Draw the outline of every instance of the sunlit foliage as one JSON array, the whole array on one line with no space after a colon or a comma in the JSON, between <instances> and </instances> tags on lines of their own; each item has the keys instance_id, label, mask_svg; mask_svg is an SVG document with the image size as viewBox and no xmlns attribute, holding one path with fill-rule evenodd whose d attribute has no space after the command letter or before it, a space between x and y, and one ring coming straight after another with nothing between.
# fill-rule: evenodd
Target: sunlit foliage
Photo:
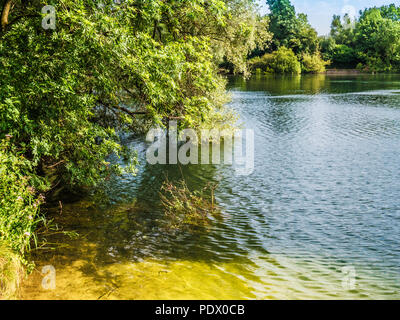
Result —
<instances>
[{"instance_id":1,"label":"sunlit foliage","mask_svg":"<svg viewBox=\"0 0 400 320\"><path fill-rule=\"evenodd\" d=\"M27 250L33 237L42 193L46 192L50 195L55 188L72 189L95 186L112 173L135 172L136 158L121 144L120 132L139 133L154 125L164 125L170 117L180 118L180 127L223 126L232 125L236 118L223 107L227 101L225 81L218 73L218 67L221 62L229 63L235 72L247 74L247 55L256 47L265 47L270 39L267 18L260 18L256 13L254 0L123 0L119 1L69 0L4 0L0 2L1 19L0 42L0 186L1 205L0 214L1 223L0 240L6 240L12 249L22 254ZM43 29L41 9L46 5L53 5L56 10L56 29ZM113 153L126 160L126 166L111 165L106 158Z\"/></svg>"},{"instance_id":2,"label":"sunlit foliage","mask_svg":"<svg viewBox=\"0 0 400 320\"><path fill-rule=\"evenodd\" d=\"M386 6L365 9L355 21L352 21L347 14L343 18L335 14L333 18L330 37L321 40L321 45L324 57L331 59L333 67L340 67L353 68L357 66L361 70L373 72L394 72L400 70L400 8L393 4Z\"/></svg>"}]
</instances>

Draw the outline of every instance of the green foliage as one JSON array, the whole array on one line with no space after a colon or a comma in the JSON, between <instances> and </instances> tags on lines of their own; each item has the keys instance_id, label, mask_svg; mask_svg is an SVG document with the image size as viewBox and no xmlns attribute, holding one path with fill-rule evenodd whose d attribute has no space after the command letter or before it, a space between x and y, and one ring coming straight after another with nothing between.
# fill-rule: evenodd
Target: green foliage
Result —
<instances>
[{"instance_id":1,"label":"green foliage","mask_svg":"<svg viewBox=\"0 0 400 320\"><path fill-rule=\"evenodd\" d=\"M365 71L382 72L400 71L400 8L393 4L388 6L377 7L366 9L360 13L360 17L356 21L352 21L348 16L341 17L335 15L332 21L330 43L327 38L321 41L321 45L323 52L323 56L332 60L332 65L336 67L357 68Z\"/></svg>"},{"instance_id":2,"label":"green foliage","mask_svg":"<svg viewBox=\"0 0 400 320\"><path fill-rule=\"evenodd\" d=\"M253 72L262 71L269 73L290 74L299 74L302 70L305 72L322 72L327 64L323 59L319 51L319 41L317 33L311 26L308 21L307 15L301 13L297 14L294 7L289 0L267 0L270 10L269 19L270 17L270 29L273 34L273 42L272 51L262 54L258 53L258 57L252 58L249 62L249 66ZM303 62L302 66L299 61Z\"/></svg>"},{"instance_id":3,"label":"green foliage","mask_svg":"<svg viewBox=\"0 0 400 320\"><path fill-rule=\"evenodd\" d=\"M393 20L382 15L387 13L381 11L386 8L385 6L383 9L374 8L364 12L356 27L356 48L359 53L361 60L369 70L386 72L391 71L400 70L400 20Z\"/></svg>"},{"instance_id":4,"label":"green foliage","mask_svg":"<svg viewBox=\"0 0 400 320\"><path fill-rule=\"evenodd\" d=\"M360 20L362 20L371 13L371 11L379 10L380 14L382 18L389 19L393 21L400 21L400 6L396 6L395 4L389 4L391 5L386 5L379 7L368 8L361 12L360 16Z\"/></svg>"},{"instance_id":5,"label":"green foliage","mask_svg":"<svg viewBox=\"0 0 400 320\"><path fill-rule=\"evenodd\" d=\"M301 66L294 52L290 49L284 47L280 47L275 53L274 51L271 64L271 68L275 73L282 74L301 74Z\"/></svg>"},{"instance_id":6,"label":"green foliage","mask_svg":"<svg viewBox=\"0 0 400 320\"><path fill-rule=\"evenodd\" d=\"M223 27L216 28L217 32L211 37L212 47L216 61L229 69L234 73L248 74L247 65L247 58L252 51L256 50L265 50L269 45L272 39L272 35L269 29L269 17L261 17L258 13L258 9L253 0L225 0L228 11ZM215 29L213 19L209 19L206 25L209 30Z\"/></svg>"},{"instance_id":7,"label":"green foliage","mask_svg":"<svg viewBox=\"0 0 400 320\"><path fill-rule=\"evenodd\" d=\"M344 68L353 68L356 66L358 59L357 51L350 47L346 45L342 44L343 45L337 45L332 51L330 55L332 60L334 61L334 65L335 67Z\"/></svg>"},{"instance_id":8,"label":"green foliage","mask_svg":"<svg viewBox=\"0 0 400 320\"><path fill-rule=\"evenodd\" d=\"M0 149L0 239L5 241L21 255L28 251L31 241L35 239L35 228L41 220L38 214L43 192L51 192L57 186L71 189L96 186L112 173L135 172L136 157L124 147L120 140L122 131L142 132L152 125L163 125L169 117L180 117L180 126L195 128L233 125L237 118L223 107L228 99L225 88L226 82L218 73L218 65L222 60L230 63L236 72L247 73L247 56L256 47L264 48L271 38L268 28L268 18L258 17L253 0L127 0L123 1L65 0L14 0L6 23L0 33L0 139L2 143ZM41 25L42 19L41 10L44 5L53 5L56 9L56 30L44 30ZM106 159L112 153L127 161L125 166L111 165ZM0 1L0 11L5 2Z\"/></svg>"},{"instance_id":9,"label":"green foliage","mask_svg":"<svg viewBox=\"0 0 400 320\"><path fill-rule=\"evenodd\" d=\"M256 57L249 61L249 65L251 69L254 73L258 69L259 69L266 73L287 74L301 74L301 65L297 57L292 50L284 47L281 47L276 51L271 54L266 54L261 57Z\"/></svg>"},{"instance_id":10,"label":"green foliage","mask_svg":"<svg viewBox=\"0 0 400 320\"><path fill-rule=\"evenodd\" d=\"M147 116L142 117L144 122L162 124L163 119L173 116L183 118L182 126L199 127L209 113L224 112L223 103L227 100L217 95L224 95L225 82L217 75L217 62L223 57L235 65L238 70L245 73L245 62L247 54L259 42L258 35L267 33L265 22L255 19L252 1L175 1L150 0L144 1L125 1L116 6L113 1L104 1L102 6L97 6L95 1L83 0L75 1L63 0L56 3L57 17L57 27L55 31L46 31L41 28L41 16L35 17L34 12L39 12L45 1L36 1L28 5L21 5L16 12L32 13L32 17L18 20L1 36L0 49L0 137L8 133L15 136L15 142L31 160L37 171L46 172L57 163L55 175L62 177L63 184L75 186L92 186L112 172L120 172L121 168L112 166L103 159L111 153L124 154L117 135L119 129L135 130L131 125L138 122L135 112L146 112Z\"/></svg>"},{"instance_id":11,"label":"green foliage","mask_svg":"<svg viewBox=\"0 0 400 320\"><path fill-rule=\"evenodd\" d=\"M354 42L354 35L355 21L352 21L348 14L344 14L343 21L340 15L334 15L331 25L331 29L330 36L335 40L336 44L340 45L344 45L351 46Z\"/></svg>"},{"instance_id":12,"label":"green foliage","mask_svg":"<svg viewBox=\"0 0 400 320\"><path fill-rule=\"evenodd\" d=\"M37 224L43 220L39 215L39 205L45 200L42 195L37 196L34 188L31 184L37 184L34 177L30 175L31 167L31 162L24 157L22 153L18 152L8 140L0 143L0 241L4 243L8 243L14 251L23 254L30 248L30 240L35 238L34 231Z\"/></svg>"},{"instance_id":13,"label":"green foliage","mask_svg":"<svg viewBox=\"0 0 400 320\"><path fill-rule=\"evenodd\" d=\"M252 73L262 72L269 73L273 73L273 70L271 69L271 65L273 58L273 54L264 54L263 56L259 57L255 57L249 60L248 65L249 63L249 69L250 69Z\"/></svg>"},{"instance_id":14,"label":"green foliage","mask_svg":"<svg viewBox=\"0 0 400 320\"><path fill-rule=\"evenodd\" d=\"M305 53L302 57L302 71L306 73L321 73L325 72L326 68L325 67L331 63L328 61L324 61L322 58L320 53L315 53L312 55Z\"/></svg>"},{"instance_id":15,"label":"green foliage","mask_svg":"<svg viewBox=\"0 0 400 320\"><path fill-rule=\"evenodd\" d=\"M334 38L329 36L325 37L326 36L323 36L319 38L319 44L321 51L322 56L324 60L328 60L328 61L332 60L332 55L333 51L336 47L337 46L336 42Z\"/></svg>"},{"instance_id":16,"label":"green foliage","mask_svg":"<svg viewBox=\"0 0 400 320\"><path fill-rule=\"evenodd\" d=\"M124 74L117 74L119 68L123 67L127 60L119 61L127 43L122 41L118 45L113 39L102 36L107 31L115 37L121 36L124 28L112 28L111 24L118 20L109 18L105 15L92 15L89 8L85 8L85 0L72 3L63 0L57 8L57 31L47 32L41 28L41 17L17 21L2 37L0 44L0 103L1 114L0 125L2 135L7 133L14 136L13 142L30 161L36 173L44 173L57 163L57 175L68 185L94 185L109 172L110 166L103 160L110 152L121 153L122 149L114 129L95 120L99 113L100 99L109 102L116 100L116 91L123 88L117 84L117 78ZM29 10L39 10L35 7Z\"/></svg>"},{"instance_id":17,"label":"green foliage","mask_svg":"<svg viewBox=\"0 0 400 320\"><path fill-rule=\"evenodd\" d=\"M294 6L290 2L289 0L266 0L271 12L269 16L271 21L270 24L270 29L274 36L274 44L278 47L282 45L287 45L293 35L296 28L297 21L296 20L296 14Z\"/></svg>"},{"instance_id":18,"label":"green foliage","mask_svg":"<svg viewBox=\"0 0 400 320\"><path fill-rule=\"evenodd\" d=\"M297 56L305 53L314 54L318 49L318 36L316 31L311 26L308 21L307 15L301 13L297 15L294 8L289 0L266 0L271 12L269 16L271 21L270 24L270 29L273 34L274 49L284 46L293 50Z\"/></svg>"},{"instance_id":19,"label":"green foliage","mask_svg":"<svg viewBox=\"0 0 400 320\"><path fill-rule=\"evenodd\" d=\"M176 229L181 229L190 226L203 226L209 224L210 215L220 212L215 203L214 195L215 185L210 184L208 185L200 191L190 191L185 181L181 180L174 184L166 180L161 188L160 197L166 215L169 219L171 228Z\"/></svg>"}]
</instances>

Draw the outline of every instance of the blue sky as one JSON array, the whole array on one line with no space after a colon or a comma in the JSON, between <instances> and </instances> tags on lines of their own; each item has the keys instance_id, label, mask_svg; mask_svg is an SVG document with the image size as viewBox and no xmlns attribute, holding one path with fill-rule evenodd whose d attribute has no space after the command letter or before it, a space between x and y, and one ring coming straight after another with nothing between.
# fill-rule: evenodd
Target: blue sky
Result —
<instances>
[{"instance_id":1,"label":"blue sky","mask_svg":"<svg viewBox=\"0 0 400 320\"><path fill-rule=\"evenodd\" d=\"M320 35L324 35L329 33L333 14L343 14L347 12L353 15L358 15L359 10L369 7L385 5L393 3L400 6L400 0L290 0L296 9L296 12L306 13L312 26L317 30ZM265 14L267 11L267 6L264 0L259 0L262 5L262 10Z\"/></svg>"}]
</instances>

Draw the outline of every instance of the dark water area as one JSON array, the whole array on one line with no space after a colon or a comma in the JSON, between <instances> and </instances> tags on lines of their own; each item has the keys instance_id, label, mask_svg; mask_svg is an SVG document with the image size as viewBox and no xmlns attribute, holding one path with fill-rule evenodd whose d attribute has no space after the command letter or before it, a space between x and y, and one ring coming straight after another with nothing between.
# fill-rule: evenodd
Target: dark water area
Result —
<instances>
[{"instance_id":1,"label":"dark water area","mask_svg":"<svg viewBox=\"0 0 400 320\"><path fill-rule=\"evenodd\" d=\"M57 244L53 250L41 249L33 255L38 270L24 284L22 298L37 299L343 299L400 299L400 75L371 76L367 75L347 76L310 75L293 77L256 76L247 81L240 78L229 78L232 101L229 106L239 114L244 127L255 130L255 171L249 176L238 176L229 165L151 166L145 160L146 143L141 139L129 139L126 144L138 151L139 161L137 176L113 177L106 185L103 193L63 207L62 215L56 207L53 211L55 221L65 229L78 231L80 237L72 240L60 235L48 236L49 242ZM183 174L191 190L201 190L209 181L217 183L216 200L221 209L220 215L212 217L209 227L179 232L165 230L166 219L160 206L159 191L167 176L170 181L179 180ZM41 286L42 277L40 270L43 265L53 265L58 273L56 290L44 290Z\"/></svg>"}]
</instances>

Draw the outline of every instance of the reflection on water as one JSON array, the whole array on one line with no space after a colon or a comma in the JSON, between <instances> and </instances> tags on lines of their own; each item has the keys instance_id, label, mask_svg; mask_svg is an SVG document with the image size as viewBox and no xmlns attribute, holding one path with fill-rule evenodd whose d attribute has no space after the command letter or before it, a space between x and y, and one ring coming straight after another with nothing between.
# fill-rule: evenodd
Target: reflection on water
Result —
<instances>
[{"instance_id":1,"label":"reflection on water","mask_svg":"<svg viewBox=\"0 0 400 320\"><path fill-rule=\"evenodd\" d=\"M255 172L249 176L235 176L233 168L224 165L172 166L149 166L144 161L145 144L140 138L126 142L137 150L142 159L138 175L111 179L103 192L110 203L100 204L97 197L89 197L79 202L65 205L61 215L54 209L55 221L69 230L77 230L81 237L72 240L53 235L48 241L62 243L56 250L41 250L33 256L39 269L44 265L54 265L57 273L57 288L53 292L40 289L42 276L36 271L23 287L22 298L37 299L320 299L340 298L400 299L400 142L400 76L333 76L317 75L297 77L258 76L246 82L239 78L230 79L230 87L234 97L231 106L240 114L245 126L255 130ZM215 196L222 209L222 215L213 218L211 226L203 229L173 233L165 228L165 219L160 208L158 192L167 175L170 181L180 179L183 173L191 189L201 189L210 181L220 183ZM355 288L346 287L346 274L341 271L344 266L356 270Z\"/></svg>"}]
</instances>

